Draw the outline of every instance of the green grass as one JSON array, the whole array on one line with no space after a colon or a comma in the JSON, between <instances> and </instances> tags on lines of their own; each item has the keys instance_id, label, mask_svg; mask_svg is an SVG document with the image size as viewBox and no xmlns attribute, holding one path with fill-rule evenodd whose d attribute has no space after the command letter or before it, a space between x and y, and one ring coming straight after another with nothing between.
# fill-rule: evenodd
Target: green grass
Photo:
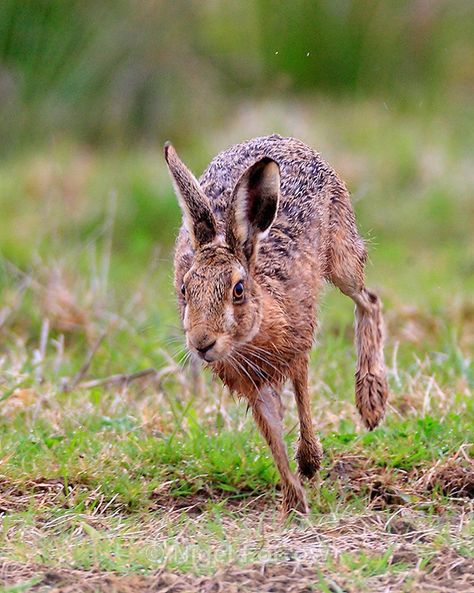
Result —
<instances>
[{"instance_id":1,"label":"green grass","mask_svg":"<svg viewBox=\"0 0 474 593\"><path fill-rule=\"evenodd\" d=\"M33 477L59 480L63 486L62 500L75 505L79 512L87 506L90 492L98 490L107 500L113 499L131 511L153 505L153 496L163 484L168 484L165 492L174 497L205 492L216 496L247 497L271 491L277 479L274 467L259 436L249 422L242 431L195 425L191 417L198 413L194 408L182 419L190 424L188 429L159 434L145 430L132 415L111 417L105 416L77 417L73 423L69 419L62 423L61 429L37 420L31 428L22 416L2 429L0 444L5 461L3 465L4 471L19 489L27 489ZM370 433L362 434L341 431L324 435L322 440L326 455L325 468L330 468L334 460L346 454L361 456L371 466L403 473L430 467L437 460L454 454L462 444L472 440L472 406L463 414L450 413L441 421L428 416L422 419L412 418L401 422L391 419L382 427ZM321 492L328 500L320 499L318 507L326 512L331 511L331 501L337 500L337 486L328 479L328 489ZM288 444L295 438L292 434Z\"/></svg>"},{"instance_id":2,"label":"green grass","mask_svg":"<svg viewBox=\"0 0 474 593\"><path fill-rule=\"evenodd\" d=\"M111 571L124 577L163 570L212 575L217 568L246 567L255 562L285 563L309 555L313 582L323 590L354 577L354 590L380 590L382 581L403 576L412 584L420 576L399 550L422 555L421 569L428 577L435 561L458 554L463 563L473 554L469 501L439 471L472 472L474 433L473 370L474 318L474 253L470 223L474 213L468 177L472 131L464 113L446 119L388 111L375 103L320 103L300 103L307 141L318 148L347 181L353 195L361 230L369 239L369 283L383 295L387 325L387 362L392 395L385 423L370 434L361 429L353 401L354 364L352 304L334 289L327 288L321 298L319 335L312 355L310 381L314 419L326 453L319 483L307 487L312 513L300 523L279 524L277 472L244 402L235 401L207 374L201 386L192 369L177 364L184 352L172 291L171 246L180 217L159 152L89 153L73 145L58 145L53 151L17 156L0 164L0 248L2 254L0 320L0 493L2 557L16 565L18 590L27 590L44 568ZM282 105L255 106L251 125L237 118L225 133L226 141L211 135L202 141L207 151L186 155L197 171L216 149L238 139L278 128L280 133L296 133ZM284 393L286 438L290 451L297 438L296 415L291 392ZM159 374L128 382L110 382L111 376L155 368ZM410 524L420 540L388 529L400 519Z\"/></svg>"}]
</instances>

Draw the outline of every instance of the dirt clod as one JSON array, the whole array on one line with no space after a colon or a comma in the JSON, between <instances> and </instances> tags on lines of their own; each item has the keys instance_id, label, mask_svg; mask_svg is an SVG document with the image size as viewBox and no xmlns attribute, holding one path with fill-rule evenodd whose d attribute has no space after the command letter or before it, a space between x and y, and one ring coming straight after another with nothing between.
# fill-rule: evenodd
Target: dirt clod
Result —
<instances>
[{"instance_id":1,"label":"dirt clod","mask_svg":"<svg viewBox=\"0 0 474 593\"><path fill-rule=\"evenodd\" d=\"M437 468L432 472L427 481L427 488L431 490L435 488L439 488L443 494L448 496L474 498L474 464L471 459L469 464L466 462L461 464L451 460Z\"/></svg>"}]
</instances>

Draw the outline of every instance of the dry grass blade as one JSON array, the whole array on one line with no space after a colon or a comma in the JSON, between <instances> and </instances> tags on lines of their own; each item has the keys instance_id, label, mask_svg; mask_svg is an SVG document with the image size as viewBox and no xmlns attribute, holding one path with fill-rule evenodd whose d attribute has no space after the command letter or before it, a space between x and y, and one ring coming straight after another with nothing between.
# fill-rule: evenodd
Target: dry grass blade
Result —
<instances>
[{"instance_id":1,"label":"dry grass blade","mask_svg":"<svg viewBox=\"0 0 474 593\"><path fill-rule=\"evenodd\" d=\"M160 381L162 377L174 371L174 369L170 369L170 367L166 367L159 372L153 368L146 369L128 374L117 374L102 378L82 382L75 386L79 389L92 389L101 386L108 386L120 384L128 384L134 381L148 377L152 377L159 381Z\"/></svg>"},{"instance_id":2,"label":"dry grass blade","mask_svg":"<svg viewBox=\"0 0 474 593\"><path fill-rule=\"evenodd\" d=\"M89 351L83 364L73 379L68 383L66 382L63 386L63 392L69 392L74 390L81 381L87 374L92 363L94 357L97 351L98 351L104 340L107 336L109 332L104 332L98 339L94 345Z\"/></svg>"}]
</instances>

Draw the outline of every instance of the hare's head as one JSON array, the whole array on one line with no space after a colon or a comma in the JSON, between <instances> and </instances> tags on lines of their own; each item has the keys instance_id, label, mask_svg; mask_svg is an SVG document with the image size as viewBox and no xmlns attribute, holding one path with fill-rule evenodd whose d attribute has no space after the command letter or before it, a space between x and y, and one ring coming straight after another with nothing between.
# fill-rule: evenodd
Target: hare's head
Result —
<instances>
[{"instance_id":1,"label":"hare's head","mask_svg":"<svg viewBox=\"0 0 474 593\"><path fill-rule=\"evenodd\" d=\"M259 240L266 236L275 218L278 206L280 185L279 167L273 160L266 158L258 161L245 172L236 185L229 205L226 210L226 219L218 223L214 215L207 197L196 179L181 161L172 146L167 144L165 148L165 155L179 203L181 207L192 250L191 266L184 276L176 278L176 288L188 347L209 363L222 360L231 355L234 348L251 340L259 330L262 317L261 290L256 281L254 275Z\"/></svg>"}]
</instances>

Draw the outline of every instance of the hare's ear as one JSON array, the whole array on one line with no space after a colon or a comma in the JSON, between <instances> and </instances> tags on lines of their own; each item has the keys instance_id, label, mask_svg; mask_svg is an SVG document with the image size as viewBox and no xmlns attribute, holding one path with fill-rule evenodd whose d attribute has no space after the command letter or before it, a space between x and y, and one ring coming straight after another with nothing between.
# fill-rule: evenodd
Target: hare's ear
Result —
<instances>
[{"instance_id":1,"label":"hare's ear","mask_svg":"<svg viewBox=\"0 0 474 593\"><path fill-rule=\"evenodd\" d=\"M165 158L168 166L177 198L183 213L183 219L189 232L194 249L197 249L202 246L213 241L217 234L217 225L208 200L195 177L183 163L170 143L166 143L164 147Z\"/></svg>"},{"instance_id":2,"label":"hare's ear","mask_svg":"<svg viewBox=\"0 0 474 593\"><path fill-rule=\"evenodd\" d=\"M269 158L263 158L250 167L241 177L234 190L226 231L226 241L233 250L243 252L248 260L255 256L259 239L266 236L276 216L279 201L280 189L280 176L278 163Z\"/></svg>"}]
</instances>

